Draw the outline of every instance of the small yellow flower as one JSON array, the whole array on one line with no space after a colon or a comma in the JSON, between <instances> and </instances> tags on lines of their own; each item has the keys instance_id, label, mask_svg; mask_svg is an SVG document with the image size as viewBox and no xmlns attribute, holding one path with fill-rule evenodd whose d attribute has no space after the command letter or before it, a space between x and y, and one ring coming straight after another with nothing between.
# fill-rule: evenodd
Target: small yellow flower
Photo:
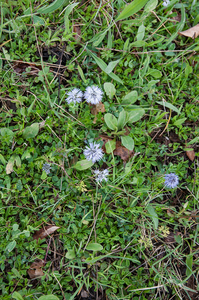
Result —
<instances>
[{"instance_id":1,"label":"small yellow flower","mask_svg":"<svg viewBox=\"0 0 199 300\"><path fill-rule=\"evenodd\" d=\"M86 185L85 185L83 181L80 181L80 182L77 186L76 188L80 191L83 192L87 191Z\"/></svg>"},{"instance_id":2,"label":"small yellow flower","mask_svg":"<svg viewBox=\"0 0 199 300\"><path fill-rule=\"evenodd\" d=\"M160 226L159 229L160 233L164 236L162 237L167 237L168 236L170 232L168 227L166 226Z\"/></svg>"}]
</instances>

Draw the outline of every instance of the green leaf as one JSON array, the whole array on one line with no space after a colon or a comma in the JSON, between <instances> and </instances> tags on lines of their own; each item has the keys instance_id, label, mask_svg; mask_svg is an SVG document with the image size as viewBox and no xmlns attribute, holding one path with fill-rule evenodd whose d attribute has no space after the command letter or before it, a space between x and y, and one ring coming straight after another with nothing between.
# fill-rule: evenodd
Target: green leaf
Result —
<instances>
[{"instance_id":1,"label":"green leaf","mask_svg":"<svg viewBox=\"0 0 199 300\"><path fill-rule=\"evenodd\" d=\"M149 69L148 74L147 72L146 76L150 75L157 79L163 76L162 75L162 74L159 70L155 69Z\"/></svg>"},{"instance_id":2,"label":"green leaf","mask_svg":"<svg viewBox=\"0 0 199 300\"><path fill-rule=\"evenodd\" d=\"M154 10L158 4L158 0L149 0L144 9L144 13L148 13Z\"/></svg>"},{"instance_id":3,"label":"green leaf","mask_svg":"<svg viewBox=\"0 0 199 300\"><path fill-rule=\"evenodd\" d=\"M12 295L13 298L17 300L24 300L22 296L17 292L15 291Z\"/></svg>"},{"instance_id":4,"label":"green leaf","mask_svg":"<svg viewBox=\"0 0 199 300\"><path fill-rule=\"evenodd\" d=\"M75 165L74 168L81 171L81 170L85 170L92 167L94 163L93 164L92 160L88 161L89 160L80 160L82 161L78 161Z\"/></svg>"},{"instance_id":5,"label":"green leaf","mask_svg":"<svg viewBox=\"0 0 199 300\"><path fill-rule=\"evenodd\" d=\"M17 154L15 157L16 166L19 167L21 167L21 160L19 156Z\"/></svg>"},{"instance_id":6,"label":"green leaf","mask_svg":"<svg viewBox=\"0 0 199 300\"><path fill-rule=\"evenodd\" d=\"M44 6L38 9L37 13L46 14L52 13L53 12L59 8L64 4L65 0L56 0L48 6Z\"/></svg>"},{"instance_id":7,"label":"green leaf","mask_svg":"<svg viewBox=\"0 0 199 300\"><path fill-rule=\"evenodd\" d=\"M30 154L29 150L26 150L22 155L21 160L31 158L31 154Z\"/></svg>"},{"instance_id":8,"label":"green leaf","mask_svg":"<svg viewBox=\"0 0 199 300\"><path fill-rule=\"evenodd\" d=\"M178 113L179 114L180 114L180 110L177 110L179 109L170 103L165 101L157 101L155 102L163 106L164 107L166 107Z\"/></svg>"},{"instance_id":9,"label":"green leaf","mask_svg":"<svg viewBox=\"0 0 199 300\"><path fill-rule=\"evenodd\" d=\"M98 46L103 40L107 34L107 28L105 31L101 32L94 37L94 41L95 40L93 44L94 47L98 47ZM89 42L91 42L90 40Z\"/></svg>"},{"instance_id":10,"label":"green leaf","mask_svg":"<svg viewBox=\"0 0 199 300\"><path fill-rule=\"evenodd\" d=\"M71 12L72 12L73 8L77 6L79 3L79 2L75 3L74 3L67 6L65 10L64 18L68 17Z\"/></svg>"},{"instance_id":11,"label":"green leaf","mask_svg":"<svg viewBox=\"0 0 199 300\"><path fill-rule=\"evenodd\" d=\"M83 80L84 84L85 83L87 82L85 77L84 74L84 73L81 67L78 65L77 67L82 80Z\"/></svg>"},{"instance_id":12,"label":"green leaf","mask_svg":"<svg viewBox=\"0 0 199 300\"><path fill-rule=\"evenodd\" d=\"M40 25L45 25L45 23L43 19L35 15L33 15L33 20L34 24L38 24L37 23Z\"/></svg>"},{"instance_id":13,"label":"green leaf","mask_svg":"<svg viewBox=\"0 0 199 300\"><path fill-rule=\"evenodd\" d=\"M74 259L76 256L74 249L71 249L70 251L69 249L65 256L66 258L70 259Z\"/></svg>"},{"instance_id":14,"label":"green leaf","mask_svg":"<svg viewBox=\"0 0 199 300\"><path fill-rule=\"evenodd\" d=\"M132 104L136 102L138 98L138 94L137 91L132 91L126 95L125 96L122 101L122 105L124 104L129 105L127 104Z\"/></svg>"},{"instance_id":15,"label":"green leaf","mask_svg":"<svg viewBox=\"0 0 199 300\"><path fill-rule=\"evenodd\" d=\"M199 137L197 137L195 138L186 144L189 145L199 142Z\"/></svg>"},{"instance_id":16,"label":"green leaf","mask_svg":"<svg viewBox=\"0 0 199 300\"><path fill-rule=\"evenodd\" d=\"M119 63L120 59L118 59L118 60L110 62L106 68L105 71L107 74L111 73L117 64Z\"/></svg>"},{"instance_id":17,"label":"green leaf","mask_svg":"<svg viewBox=\"0 0 199 300\"><path fill-rule=\"evenodd\" d=\"M1 128L0 133L3 138L3 140L4 138L6 142L12 142L14 134L15 133L11 132L13 131L7 128Z\"/></svg>"},{"instance_id":18,"label":"green leaf","mask_svg":"<svg viewBox=\"0 0 199 300\"><path fill-rule=\"evenodd\" d=\"M24 188L23 187L21 180L18 180L16 186L17 190L20 191Z\"/></svg>"},{"instance_id":19,"label":"green leaf","mask_svg":"<svg viewBox=\"0 0 199 300\"><path fill-rule=\"evenodd\" d=\"M123 81L115 74L111 72L112 73L106 73L107 64L101 59L99 58L90 51L91 50L86 49L86 50L91 57L93 57L93 58L98 66L107 74L113 79L117 81L122 84L123 84Z\"/></svg>"},{"instance_id":20,"label":"green leaf","mask_svg":"<svg viewBox=\"0 0 199 300\"><path fill-rule=\"evenodd\" d=\"M128 123L132 123L137 121L141 119L145 113L145 110L142 108L138 108L140 109L135 109L130 111L128 114Z\"/></svg>"},{"instance_id":21,"label":"green leaf","mask_svg":"<svg viewBox=\"0 0 199 300\"><path fill-rule=\"evenodd\" d=\"M123 109L119 114L118 120L117 123L118 130L123 129L124 125L125 126L127 122L127 112Z\"/></svg>"},{"instance_id":22,"label":"green leaf","mask_svg":"<svg viewBox=\"0 0 199 300\"><path fill-rule=\"evenodd\" d=\"M154 229L157 229L158 227L158 216L153 206L149 205L146 207L151 219L152 219L154 225Z\"/></svg>"},{"instance_id":23,"label":"green leaf","mask_svg":"<svg viewBox=\"0 0 199 300\"><path fill-rule=\"evenodd\" d=\"M44 171L43 170L41 177L42 180L45 180L48 176L46 172Z\"/></svg>"},{"instance_id":24,"label":"green leaf","mask_svg":"<svg viewBox=\"0 0 199 300\"><path fill-rule=\"evenodd\" d=\"M38 134L39 130L39 123L33 123L32 125L25 128L23 132L23 135L25 139L33 138Z\"/></svg>"},{"instance_id":25,"label":"green leaf","mask_svg":"<svg viewBox=\"0 0 199 300\"><path fill-rule=\"evenodd\" d=\"M132 137L128 136L123 136L121 137L122 145L128 149L128 150L132 151L134 148L134 141Z\"/></svg>"},{"instance_id":26,"label":"green leaf","mask_svg":"<svg viewBox=\"0 0 199 300\"><path fill-rule=\"evenodd\" d=\"M4 158L2 154L0 154L0 161L3 162L1 163L5 165L6 164L6 160Z\"/></svg>"},{"instance_id":27,"label":"green leaf","mask_svg":"<svg viewBox=\"0 0 199 300\"><path fill-rule=\"evenodd\" d=\"M104 89L107 95L110 99L112 99L116 92L115 86L111 83L109 82L105 82L104 85Z\"/></svg>"},{"instance_id":28,"label":"green leaf","mask_svg":"<svg viewBox=\"0 0 199 300\"><path fill-rule=\"evenodd\" d=\"M58 297L51 294L51 295L42 296L37 299L39 300L59 300L59 298Z\"/></svg>"},{"instance_id":29,"label":"green leaf","mask_svg":"<svg viewBox=\"0 0 199 300\"><path fill-rule=\"evenodd\" d=\"M129 43L130 39L128 37L124 44L123 49L123 56L126 55L126 52L129 51L129 45L130 41Z\"/></svg>"},{"instance_id":30,"label":"green leaf","mask_svg":"<svg viewBox=\"0 0 199 300\"><path fill-rule=\"evenodd\" d=\"M193 70L192 66L189 65L189 63L186 64L185 73L185 77L188 77L191 72L192 74Z\"/></svg>"},{"instance_id":31,"label":"green leaf","mask_svg":"<svg viewBox=\"0 0 199 300\"><path fill-rule=\"evenodd\" d=\"M17 224L13 224L13 231L17 231L19 227L19 225Z\"/></svg>"},{"instance_id":32,"label":"green leaf","mask_svg":"<svg viewBox=\"0 0 199 300\"><path fill-rule=\"evenodd\" d=\"M9 252L10 252L14 249L16 245L16 241L14 240L8 244L5 250Z\"/></svg>"},{"instance_id":33,"label":"green leaf","mask_svg":"<svg viewBox=\"0 0 199 300\"><path fill-rule=\"evenodd\" d=\"M147 84L149 89L155 85L155 84L159 82L159 80L152 80L147 83L149 84Z\"/></svg>"},{"instance_id":34,"label":"green leaf","mask_svg":"<svg viewBox=\"0 0 199 300\"><path fill-rule=\"evenodd\" d=\"M112 153L116 148L116 141L114 140L109 140L105 145L106 151L108 154Z\"/></svg>"},{"instance_id":35,"label":"green leaf","mask_svg":"<svg viewBox=\"0 0 199 300\"><path fill-rule=\"evenodd\" d=\"M186 261L186 267L187 265L186 272L186 276L188 277L192 275L192 271L193 259L193 253L192 253L188 255L187 254Z\"/></svg>"},{"instance_id":36,"label":"green leaf","mask_svg":"<svg viewBox=\"0 0 199 300\"><path fill-rule=\"evenodd\" d=\"M89 243L86 248L87 250L96 251L100 251L104 248L98 243Z\"/></svg>"},{"instance_id":37,"label":"green leaf","mask_svg":"<svg viewBox=\"0 0 199 300\"><path fill-rule=\"evenodd\" d=\"M174 126L178 126L183 124L187 118L184 118L176 120L173 124Z\"/></svg>"},{"instance_id":38,"label":"green leaf","mask_svg":"<svg viewBox=\"0 0 199 300\"><path fill-rule=\"evenodd\" d=\"M181 20L175 28L175 31L171 36L166 43L167 44L162 45L164 46L164 49L178 36L178 32L181 32L184 26L186 18L185 11L185 6L183 5L181 5Z\"/></svg>"},{"instance_id":39,"label":"green leaf","mask_svg":"<svg viewBox=\"0 0 199 300\"><path fill-rule=\"evenodd\" d=\"M130 44L130 48L135 47L143 47L147 45L148 44L144 41L140 40L141 41L136 41Z\"/></svg>"},{"instance_id":40,"label":"green leaf","mask_svg":"<svg viewBox=\"0 0 199 300\"><path fill-rule=\"evenodd\" d=\"M109 113L108 113L104 115L104 119L106 123L107 126L112 130L117 130L117 120L115 116Z\"/></svg>"},{"instance_id":41,"label":"green leaf","mask_svg":"<svg viewBox=\"0 0 199 300\"><path fill-rule=\"evenodd\" d=\"M134 1L129 4L129 5L124 8L124 9L116 19L115 21L117 22L118 21L129 17L130 16L131 16L136 13L143 8L143 6L149 1L147 0L134 0Z\"/></svg>"},{"instance_id":42,"label":"green leaf","mask_svg":"<svg viewBox=\"0 0 199 300\"><path fill-rule=\"evenodd\" d=\"M143 25L139 26L136 38L137 41L142 41L144 37L145 33L145 26L142 24Z\"/></svg>"}]
</instances>

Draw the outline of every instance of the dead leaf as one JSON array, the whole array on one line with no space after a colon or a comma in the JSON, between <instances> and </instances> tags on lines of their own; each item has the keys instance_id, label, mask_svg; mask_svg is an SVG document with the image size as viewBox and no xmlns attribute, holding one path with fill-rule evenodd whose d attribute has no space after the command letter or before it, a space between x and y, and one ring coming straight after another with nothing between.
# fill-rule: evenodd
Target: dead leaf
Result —
<instances>
[{"instance_id":1,"label":"dead leaf","mask_svg":"<svg viewBox=\"0 0 199 300\"><path fill-rule=\"evenodd\" d=\"M165 243L170 244L176 243L175 236L181 235L180 234L180 232L176 232L175 234L172 232L170 232L164 239Z\"/></svg>"},{"instance_id":2,"label":"dead leaf","mask_svg":"<svg viewBox=\"0 0 199 300\"><path fill-rule=\"evenodd\" d=\"M127 147L122 146L120 141L117 141L116 144L116 148L113 152L114 155L120 156L123 161L127 161L128 159L134 155L134 151L133 150L131 151L126 148ZM104 144L103 144L102 148L104 152L105 154L106 152L105 144L109 141L113 139L107 136L100 135L101 138Z\"/></svg>"},{"instance_id":3,"label":"dead leaf","mask_svg":"<svg viewBox=\"0 0 199 300\"><path fill-rule=\"evenodd\" d=\"M43 276L44 274L43 270L42 269L42 268L45 264L44 260L40 260L38 259L34 262L33 262L27 272L28 272L28 274L31 279Z\"/></svg>"},{"instance_id":4,"label":"dead leaf","mask_svg":"<svg viewBox=\"0 0 199 300\"><path fill-rule=\"evenodd\" d=\"M34 240L35 238L38 242L39 238L42 239L46 238L48 236L58 229L61 228L53 225L49 225L51 226L47 226L34 233L33 238Z\"/></svg>"},{"instance_id":5,"label":"dead leaf","mask_svg":"<svg viewBox=\"0 0 199 300\"><path fill-rule=\"evenodd\" d=\"M73 25L73 32L76 33L74 37L76 41L80 43L81 41L81 29L79 25L78 24L74 24L76 25Z\"/></svg>"},{"instance_id":6,"label":"dead leaf","mask_svg":"<svg viewBox=\"0 0 199 300\"><path fill-rule=\"evenodd\" d=\"M99 113L97 112L105 112L106 111L105 108L104 104L101 102L99 102L99 103L95 105L90 105L92 106L91 110L91 114L96 115Z\"/></svg>"},{"instance_id":7,"label":"dead leaf","mask_svg":"<svg viewBox=\"0 0 199 300\"><path fill-rule=\"evenodd\" d=\"M13 172L14 171L13 168L14 163L15 162L11 161L7 163L6 168L6 174L9 174Z\"/></svg>"},{"instance_id":8,"label":"dead leaf","mask_svg":"<svg viewBox=\"0 0 199 300\"><path fill-rule=\"evenodd\" d=\"M89 296L89 292L85 291L87 290L82 289L81 293L81 297L84 298L88 298Z\"/></svg>"},{"instance_id":9,"label":"dead leaf","mask_svg":"<svg viewBox=\"0 0 199 300\"><path fill-rule=\"evenodd\" d=\"M195 25L197 26L192 27L185 31L177 33L180 35L192 38L193 39L195 39L199 34L199 24Z\"/></svg>"},{"instance_id":10,"label":"dead leaf","mask_svg":"<svg viewBox=\"0 0 199 300\"><path fill-rule=\"evenodd\" d=\"M19 74L24 73L22 72L26 72L26 74L31 75L36 75L37 77L39 70L40 72L41 68L40 66L36 66L36 64L27 62L19 61L13 66L14 71ZM30 68L30 72L29 70L27 73L26 68Z\"/></svg>"},{"instance_id":11,"label":"dead leaf","mask_svg":"<svg viewBox=\"0 0 199 300\"><path fill-rule=\"evenodd\" d=\"M104 104L101 102L99 102L99 103L95 105L91 105L91 114L95 115L95 117L93 122L95 125L97 118L98 117L96 117L99 112L104 112L106 111L105 108Z\"/></svg>"},{"instance_id":12,"label":"dead leaf","mask_svg":"<svg viewBox=\"0 0 199 300\"><path fill-rule=\"evenodd\" d=\"M186 151L186 154L191 161L194 161L195 157L195 151L193 150L189 150L191 151Z\"/></svg>"}]
</instances>

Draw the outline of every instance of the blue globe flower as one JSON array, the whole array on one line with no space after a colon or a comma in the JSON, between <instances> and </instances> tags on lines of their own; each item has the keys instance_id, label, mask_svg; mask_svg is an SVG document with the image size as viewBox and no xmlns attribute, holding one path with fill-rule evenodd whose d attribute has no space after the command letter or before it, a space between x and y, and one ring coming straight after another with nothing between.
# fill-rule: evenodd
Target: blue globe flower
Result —
<instances>
[{"instance_id":1,"label":"blue globe flower","mask_svg":"<svg viewBox=\"0 0 199 300\"><path fill-rule=\"evenodd\" d=\"M169 173L171 174L167 174L164 176L165 182L165 186L169 188L176 188L179 183L179 177L174 173Z\"/></svg>"}]
</instances>

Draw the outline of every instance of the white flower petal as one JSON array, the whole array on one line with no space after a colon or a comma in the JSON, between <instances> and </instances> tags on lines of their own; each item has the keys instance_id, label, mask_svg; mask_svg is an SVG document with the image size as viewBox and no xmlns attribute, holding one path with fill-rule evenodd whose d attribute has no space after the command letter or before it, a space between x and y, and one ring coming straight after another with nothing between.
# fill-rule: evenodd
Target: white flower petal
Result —
<instances>
[{"instance_id":1,"label":"white flower petal","mask_svg":"<svg viewBox=\"0 0 199 300\"><path fill-rule=\"evenodd\" d=\"M87 87L85 93L84 92L84 97L87 103L95 104L95 105L99 103L100 102L101 102L103 96L103 92L102 91L99 87L95 86L90 86L92 87Z\"/></svg>"},{"instance_id":2,"label":"white flower petal","mask_svg":"<svg viewBox=\"0 0 199 300\"><path fill-rule=\"evenodd\" d=\"M83 92L80 90L76 88L73 89L73 90L67 93L68 97L66 100L68 103L74 102L72 103L80 103L82 100L83 96Z\"/></svg>"},{"instance_id":3,"label":"white flower petal","mask_svg":"<svg viewBox=\"0 0 199 300\"><path fill-rule=\"evenodd\" d=\"M96 176L96 182L98 182L98 183L103 181L104 179L107 183L108 180L107 175L108 177L109 173L108 169L106 169L102 171L99 170L95 170L94 172Z\"/></svg>"},{"instance_id":4,"label":"white flower petal","mask_svg":"<svg viewBox=\"0 0 199 300\"><path fill-rule=\"evenodd\" d=\"M86 147L83 153L84 153L85 156L88 161L92 160L93 164L94 163L97 161L101 160L103 156L103 150L99 148L100 146L100 144L94 143L89 143L89 148L87 145Z\"/></svg>"}]
</instances>

